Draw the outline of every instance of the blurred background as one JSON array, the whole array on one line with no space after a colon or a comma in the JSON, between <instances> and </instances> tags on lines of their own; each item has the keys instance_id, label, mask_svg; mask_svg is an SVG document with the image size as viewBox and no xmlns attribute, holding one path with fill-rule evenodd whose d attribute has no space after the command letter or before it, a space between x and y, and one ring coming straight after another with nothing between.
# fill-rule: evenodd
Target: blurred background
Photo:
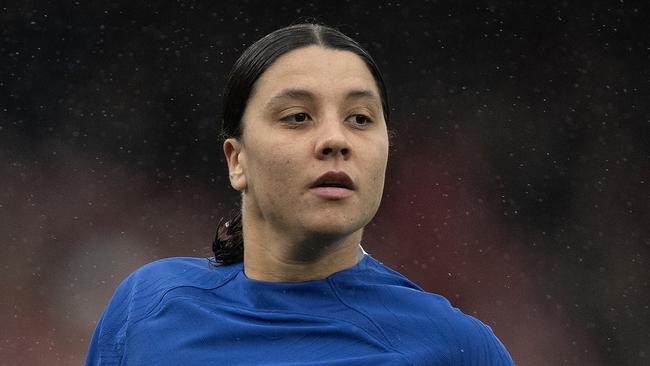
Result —
<instances>
[{"instance_id":1,"label":"blurred background","mask_svg":"<svg viewBox=\"0 0 650 366\"><path fill-rule=\"evenodd\" d=\"M650 176L650 47L647 5L639 1L546 2L360 1L300 2L296 1L176 2L102 1L25 1L4 2L0 7L0 347L1 365L81 365L95 324L116 286L126 275L146 262L169 256L211 256L211 243L218 220L233 208L239 197L229 186L218 136L222 90L227 72L245 47L276 28L312 18L338 28L366 46L384 71L391 99L393 139L386 190L379 214L366 231L363 247L374 257L490 325L519 365L650 365L650 328L648 279Z\"/></svg>"}]
</instances>

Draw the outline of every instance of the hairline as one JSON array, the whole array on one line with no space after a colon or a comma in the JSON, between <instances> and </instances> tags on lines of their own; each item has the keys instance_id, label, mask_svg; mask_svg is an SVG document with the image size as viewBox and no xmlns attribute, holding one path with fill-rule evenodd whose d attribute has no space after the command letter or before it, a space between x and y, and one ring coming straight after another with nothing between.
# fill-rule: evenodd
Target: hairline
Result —
<instances>
[{"instance_id":1,"label":"hairline","mask_svg":"<svg viewBox=\"0 0 650 366\"><path fill-rule=\"evenodd\" d=\"M265 42L265 40L278 38L278 32L291 30L293 28L310 28L311 39L295 47L289 46L289 51L282 51L281 47L275 50L280 52L274 56L270 56L271 62L265 64L250 85L245 99L239 104L241 109L237 109L237 102L229 103L224 110L224 117L222 125L221 134L222 138L239 138L243 131L243 117L248 104L255 93L257 89L259 79L276 61L287 53L304 48L316 46L326 49L351 52L361 58L365 65L372 75L376 86L382 113L387 123L390 116L390 109L386 87L383 77L377 65L368 51L354 40L336 29L319 24L298 24L277 30L267 35L249 47L236 62L227 80L226 89L228 98L224 98L225 102L236 96L229 93L230 90L240 91L240 86L230 84L233 76L241 65L242 60L254 61L257 56L264 53L266 48L273 44L275 40ZM238 113L239 122L229 118L238 116L225 113L231 111ZM334 37L330 38L329 32L334 32ZM260 43L264 44L261 48L255 46Z\"/></svg>"}]
</instances>

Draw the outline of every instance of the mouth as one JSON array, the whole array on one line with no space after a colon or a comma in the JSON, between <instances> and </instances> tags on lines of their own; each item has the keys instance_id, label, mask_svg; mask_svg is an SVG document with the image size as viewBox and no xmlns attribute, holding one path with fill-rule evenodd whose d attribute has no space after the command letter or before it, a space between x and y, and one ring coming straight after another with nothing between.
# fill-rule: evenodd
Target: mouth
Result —
<instances>
[{"instance_id":1,"label":"mouth","mask_svg":"<svg viewBox=\"0 0 650 366\"><path fill-rule=\"evenodd\" d=\"M351 196L356 188L353 181L346 173L330 171L320 176L310 187L310 191L318 196L327 199L342 199Z\"/></svg>"},{"instance_id":2,"label":"mouth","mask_svg":"<svg viewBox=\"0 0 650 366\"><path fill-rule=\"evenodd\" d=\"M354 184L352 180L346 173L342 172L338 172L330 171L320 176L310 187L311 188L327 187L340 188L351 190L355 190Z\"/></svg>"}]
</instances>

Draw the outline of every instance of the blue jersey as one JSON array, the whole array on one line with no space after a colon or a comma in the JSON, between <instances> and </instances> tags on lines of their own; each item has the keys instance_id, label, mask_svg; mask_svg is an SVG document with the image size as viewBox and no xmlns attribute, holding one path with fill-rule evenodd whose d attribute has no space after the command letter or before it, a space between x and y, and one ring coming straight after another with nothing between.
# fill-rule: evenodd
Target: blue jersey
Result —
<instances>
[{"instance_id":1,"label":"blue jersey","mask_svg":"<svg viewBox=\"0 0 650 366\"><path fill-rule=\"evenodd\" d=\"M248 278L243 270L243 264L215 265L205 258L169 258L146 265L129 276L117 289L95 330L87 357L87 365L386 365L471 365L480 366L513 365L510 356L488 326L455 308L443 297L426 292L400 274L390 269L366 254L355 266L333 274L322 280L288 283L258 281Z\"/></svg>"}]
</instances>

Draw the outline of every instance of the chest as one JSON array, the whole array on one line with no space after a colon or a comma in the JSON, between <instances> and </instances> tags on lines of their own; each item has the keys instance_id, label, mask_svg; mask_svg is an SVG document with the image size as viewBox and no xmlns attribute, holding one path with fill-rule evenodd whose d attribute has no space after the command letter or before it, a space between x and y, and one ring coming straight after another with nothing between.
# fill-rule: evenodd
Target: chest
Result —
<instances>
[{"instance_id":1,"label":"chest","mask_svg":"<svg viewBox=\"0 0 650 366\"><path fill-rule=\"evenodd\" d=\"M302 312L261 311L241 308L220 303L180 297L168 300L146 318L135 323L128 329L124 350L124 365L154 364L159 365L204 365L208 364L239 365L263 364L268 365L287 365L291 364L312 365L397 365L436 364L434 352L416 345L415 350L397 346L390 340L401 336L397 334L387 335L370 320L358 313L347 308L328 309L329 314L317 309L306 309ZM421 353L426 353L428 362L422 364L416 360L423 358Z\"/></svg>"}]
</instances>

